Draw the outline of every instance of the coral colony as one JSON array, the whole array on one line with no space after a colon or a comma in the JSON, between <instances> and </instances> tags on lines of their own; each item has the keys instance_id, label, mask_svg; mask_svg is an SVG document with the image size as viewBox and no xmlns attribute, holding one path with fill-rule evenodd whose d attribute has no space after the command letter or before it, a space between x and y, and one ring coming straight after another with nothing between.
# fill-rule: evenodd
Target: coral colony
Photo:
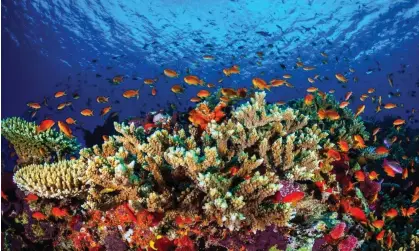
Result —
<instances>
[{"instance_id":1,"label":"coral colony","mask_svg":"<svg viewBox=\"0 0 419 251\"><path fill-rule=\"evenodd\" d=\"M403 150L394 141L391 152L383 150L377 141L371 141L363 121L347 108L341 108L331 96L318 92L309 99L292 101L285 105L265 103L265 92L256 92L249 101L228 111L226 103L213 104L209 101L201 103L187 115L190 120L174 124L167 121L147 129L133 124L115 123L116 135L109 136L103 144L79 150L77 141L51 128L40 133L36 125L17 118L9 118L2 121L2 135L13 145L19 160L13 179L20 190L11 196L2 195L2 212L5 224L10 226L4 233L3 250L12 250L17 247L30 249L41 243L49 243L55 250L196 250L201 249L230 250L354 250L367 242L379 249L415 250L419 242L416 213L413 205L419 197L419 191L415 191L416 200L402 197L394 201L384 192L377 173L366 167L385 164L388 175L394 169L399 176L396 164L414 169L414 160L403 157Z\"/></svg>"}]
</instances>

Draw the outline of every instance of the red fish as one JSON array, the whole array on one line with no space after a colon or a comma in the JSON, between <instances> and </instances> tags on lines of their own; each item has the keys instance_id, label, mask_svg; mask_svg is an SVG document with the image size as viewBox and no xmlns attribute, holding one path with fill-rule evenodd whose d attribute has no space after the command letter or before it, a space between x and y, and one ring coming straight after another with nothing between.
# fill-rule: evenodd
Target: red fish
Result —
<instances>
[{"instance_id":1,"label":"red fish","mask_svg":"<svg viewBox=\"0 0 419 251\"><path fill-rule=\"evenodd\" d=\"M230 170L230 175L232 176L236 175L239 169L237 168L239 167L233 166Z\"/></svg>"},{"instance_id":2,"label":"red fish","mask_svg":"<svg viewBox=\"0 0 419 251\"><path fill-rule=\"evenodd\" d=\"M343 140L339 140L337 144L338 144L339 147L342 152L348 152L349 150L349 146L347 142Z\"/></svg>"},{"instance_id":3,"label":"red fish","mask_svg":"<svg viewBox=\"0 0 419 251\"><path fill-rule=\"evenodd\" d=\"M378 241L382 241L384 237L385 231L386 230L382 230L377 234L376 239Z\"/></svg>"},{"instance_id":4,"label":"red fish","mask_svg":"<svg viewBox=\"0 0 419 251\"><path fill-rule=\"evenodd\" d=\"M329 149L327 153L328 158L333 158L333 159L338 161L342 158L341 157L338 151L331 149Z\"/></svg>"},{"instance_id":5,"label":"red fish","mask_svg":"<svg viewBox=\"0 0 419 251\"><path fill-rule=\"evenodd\" d=\"M7 201L8 201L8 197L2 190L1 193L1 198L2 198Z\"/></svg>"},{"instance_id":6,"label":"red fish","mask_svg":"<svg viewBox=\"0 0 419 251\"><path fill-rule=\"evenodd\" d=\"M25 200L29 203L30 202L36 201L40 198L35 194L28 194L30 195L26 196Z\"/></svg>"},{"instance_id":7,"label":"red fish","mask_svg":"<svg viewBox=\"0 0 419 251\"><path fill-rule=\"evenodd\" d=\"M363 171L359 170L354 173L355 178L358 182L365 181L365 175Z\"/></svg>"},{"instance_id":8,"label":"red fish","mask_svg":"<svg viewBox=\"0 0 419 251\"><path fill-rule=\"evenodd\" d=\"M406 208L401 207L402 216L406 217L410 217L414 214L416 213L416 209L414 207L410 207L406 209Z\"/></svg>"},{"instance_id":9,"label":"red fish","mask_svg":"<svg viewBox=\"0 0 419 251\"><path fill-rule=\"evenodd\" d=\"M58 121L58 126L61 132L67 136L67 137L72 138L72 136L73 138L72 131L68 125L64 122L60 121Z\"/></svg>"},{"instance_id":10,"label":"red fish","mask_svg":"<svg viewBox=\"0 0 419 251\"><path fill-rule=\"evenodd\" d=\"M380 146L376 148L375 151L376 153L380 155L387 154L389 153L389 149L384 146Z\"/></svg>"},{"instance_id":11,"label":"red fish","mask_svg":"<svg viewBox=\"0 0 419 251\"><path fill-rule=\"evenodd\" d=\"M302 199L303 199L305 195L304 192L295 191L285 196L282 200L283 203L291 203L295 204L296 203Z\"/></svg>"},{"instance_id":12,"label":"red fish","mask_svg":"<svg viewBox=\"0 0 419 251\"><path fill-rule=\"evenodd\" d=\"M382 220L375 220L375 221L371 223L371 225L378 229L379 229L383 228L384 224L384 221Z\"/></svg>"},{"instance_id":13,"label":"red fish","mask_svg":"<svg viewBox=\"0 0 419 251\"><path fill-rule=\"evenodd\" d=\"M37 133L43 132L49 130L51 128L55 125L55 121L54 121L50 119L45 119L47 120L43 120L37 128L37 130L36 128Z\"/></svg>"},{"instance_id":14,"label":"red fish","mask_svg":"<svg viewBox=\"0 0 419 251\"><path fill-rule=\"evenodd\" d=\"M70 216L69 215L66 209L62 209L58 207L53 207L51 211L51 213L54 217L58 218L62 218L66 216Z\"/></svg>"},{"instance_id":15,"label":"red fish","mask_svg":"<svg viewBox=\"0 0 419 251\"><path fill-rule=\"evenodd\" d=\"M352 217L359 221L366 224L367 220L366 216L363 210L357 207L352 207L349 212Z\"/></svg>"},{"instance_id":16,"label":"red fish","mask_svg":"<svg viewBox=\"0 0 419 251\"><path fill-rule=\"evenodd\" d=\"M332 239L337 240L343 237L345 233L346 224L343 222L341 222L334 227L329 234Z\"/></svg>"},{"instance_id":17,"label":"red fish","mask_svg":"<svg viewBox=\"0 0 419 251\"><path fill-rule=\"evenodd\" d=\"M44 220L48 217L42 213L38 211L36 213L35 211L32 215L33 218L39 221L40 220Z\"/></svg>"},{"instance_id":18,"label":"red fish","mask_svg":"<svg viewBox=\"0 0 419 251\"><path fill-rule=\"evenodd\" d=\"M389 218L391 219L397 216L398 215L398 211L396 209L392 208L388 210L384 215Z\"/></svg>"}]
</instances>

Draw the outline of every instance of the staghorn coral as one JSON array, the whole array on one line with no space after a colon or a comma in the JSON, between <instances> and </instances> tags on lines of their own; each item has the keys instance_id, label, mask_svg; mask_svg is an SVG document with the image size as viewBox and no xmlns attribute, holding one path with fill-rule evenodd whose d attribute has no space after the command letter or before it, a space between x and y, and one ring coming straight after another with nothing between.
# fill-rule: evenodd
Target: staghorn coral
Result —
<instances>
[{"instance_id":1,"label":"staghorn coral","mask_svg":"<svg viewBox=\"0 0 419 251\"><path fill-rule=\"evenodd\" d=\"M36 132L36 124L32 122L28 122L18 117L13 117L2 120L1 125L1 130L2 134L13 146L19 159L19 164L28 164L48 162L52 156L59 160L67 155L75 153L79 148L77 141L69 138L63 134L53 129L39 133Z\"/></svg>"},{"instance_id":2,"label":"staghorn coral","mask_svg":"<svg viewBox=\"0 0 419 251\"><path fill-rule=\"evenodd\" d=\"M18 186L22 190L37 194L39 196L47 198L64 198L77 196L85 190L86 181L87 179L85 166L78 160L69 161L65 160L56 163L40 165L34 164L26 166L18 170L13 177L14 181Z\"/></svg>"}]
</instances>

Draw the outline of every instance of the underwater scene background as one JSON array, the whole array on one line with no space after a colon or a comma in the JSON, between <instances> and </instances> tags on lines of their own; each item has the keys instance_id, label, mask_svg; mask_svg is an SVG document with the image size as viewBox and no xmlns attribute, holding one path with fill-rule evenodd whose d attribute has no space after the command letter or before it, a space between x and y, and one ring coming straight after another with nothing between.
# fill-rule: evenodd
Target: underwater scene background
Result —
<instances>
[{"instance_id":1,"label":"underwater scene background","mask_svg":"<svg viewBox=\"0 0 419 251\"><path fill-rule=\"evenodd\" d=\"M263 1L186 1L181 0L129 1L21 1L3 0L2 5L2 124L2 250L362 250L416 250L419 243L418 189L419 144L418 102L419 74L419 2L415 0L337 1Z\"/></svg>"}]
</instances>

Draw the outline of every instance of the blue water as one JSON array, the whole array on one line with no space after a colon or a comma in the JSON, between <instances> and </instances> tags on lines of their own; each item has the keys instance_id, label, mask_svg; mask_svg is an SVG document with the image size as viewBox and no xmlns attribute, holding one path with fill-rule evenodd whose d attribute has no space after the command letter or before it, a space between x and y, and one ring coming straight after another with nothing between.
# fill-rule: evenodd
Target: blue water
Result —
<instances>
[{"instance_id":1,"label":"blue water","mask_svg":"<svg viewBox=\"0 0 419 251\"><path fill-rule=\"evenodd\" d=\"M402 1L391 0L325 1L265 1L210 1L156 0L148 1L106 0L100 1L4 0L2 7L2 117L21 116L30 119L27 102L42 102L45 97L49 97L50 110L43 107L36 115L37 123L47 116L60 121L71 116L90 131L105 120L99 116L100 109L108 104L97 104L95 100L97 95L110 96L112 111L117 111L122 119L166 107L168 103L174 103L180 111L193 105L189 100L203 87L187 86L185 93L177 96L169 90L172 85L181 83L187 67L195 75L220 87L251 87L251 79L257 76L269 80L287 73L294 75L290 81L296 88L273 88L267 98L272 102L303 97L310 84L306 79L317 74L327 77L331 80L317 81L314 85L324 92L334 88L337 99L341 99L347 91L353 91L355 98L350 107L355 109L362 103L358 97L372 87L377 91L369 96L382 96L384 103L392 102L405 107L376 113L370 97L366 102L366 112L362 117L373 116L378 120L387 115L407 119L412 108L419 109L419 102L412 92L419 89L419 4L418 0ZM234 64L240 65L241 74L225 78L221 70ZM122 92L128 89L140 89L140 100L122 98ZM151 96L151 87L143 84L143 78L159 78L156 84L157 96ZM316 70L308 72L293 68L299 56L305 65L316 66ZM119 74L126 76L126 80L120 86L111 85L106 79ZM162 75L164 68L171 68L180 72L181 78L169 79ZM336 81L334 74L345 73L350 81L345 89ZM57 112L56 106L63 101L72 101L74 110L66 109ZM84 117L80 115L80 110L88 107L94 110L95 117ZM69 94L61 99L53 99L54 92L65 90ZM394 87L390 87L386 76L393 72ZM215 57L215 61L204 61L202 55L211 55ZM322 51L328 54L328 64L323 64ZM389 97L389 92L400 92L400 97ZM80 99L72 100L73 92L80 93ZM419 126L413 119L407 123L414 128ZM356 69L355 73L349 73L349 67ZM75 135L80 137L81 131L76 129ZM352 80L355 76L359 78L358 84ZM263 58L258 57L257 52L263 52ZM288 70L281 69L280 64L284 64ZM224 79L221 85L217 82L220 78ZM365 73L370 69L374 71L370 74Z\"/></svg>"}]
</instances>

